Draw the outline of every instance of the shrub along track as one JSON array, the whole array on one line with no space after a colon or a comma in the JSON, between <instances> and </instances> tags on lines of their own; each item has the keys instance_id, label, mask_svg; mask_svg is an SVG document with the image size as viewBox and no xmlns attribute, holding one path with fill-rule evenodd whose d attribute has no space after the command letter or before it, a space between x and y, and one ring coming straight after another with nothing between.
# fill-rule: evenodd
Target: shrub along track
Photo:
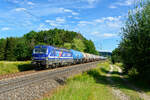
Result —
<instances>
[{"instance_id":1,"label":"shrub along track","mask_svg":"<svg viewBox=\"0 0 150 100\"><path fill-rule=\"evenodd\" d=\"M86 71L97 66L97 64L99 61L95 62L88 63L82 64L81 64L65 67L52 70L47 70L35 73L22 76L14 78L4 79L6 80L0 80L0 100L10 100L8 99L15 100L30 100L37 99L42 97L42 95L56 87L60 85L60 84L64 84L66 78L70 77L71 76L81 72Z\"/></svg>"}]
</instances>

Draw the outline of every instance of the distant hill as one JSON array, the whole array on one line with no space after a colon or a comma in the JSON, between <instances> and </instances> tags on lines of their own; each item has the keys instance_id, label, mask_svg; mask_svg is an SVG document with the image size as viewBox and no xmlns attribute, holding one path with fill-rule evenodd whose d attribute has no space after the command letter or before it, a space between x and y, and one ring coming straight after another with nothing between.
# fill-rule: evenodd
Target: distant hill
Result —
<instances>
[{"instance_id":1,"label":"distant hill","mask_svg":"<svg viewBox=\"0 0 150 100\"><path fill-rule=\"evenodd\" d=\"M84 52L95 54L99 54L98 53L95 48L94 43L90 40L88 40L79 33L71 31L60 29L54 28L56 29L51 29L47 31L42 31L38 32L32 31L26 34L22 37L18 38L14 37L10 37L5 39L0 39L0 60L8 60L12 61L17 60L31 60L32 55L32 51L35 45L43 44L44 45L50 45L58 47L60 47L68 49L74 49L79 51Z\"/></svg>"},{"instance_id":2,"label":"distant hill","mask_svg":"<svg viewBox=\"0 0 150 100\"><path fill-rule=\"evenodd\" d=\"M105 56L111 56L112 54L112 52L108 51L99 51L99 55L107 57Z\"/></svg>"}]
</instances>

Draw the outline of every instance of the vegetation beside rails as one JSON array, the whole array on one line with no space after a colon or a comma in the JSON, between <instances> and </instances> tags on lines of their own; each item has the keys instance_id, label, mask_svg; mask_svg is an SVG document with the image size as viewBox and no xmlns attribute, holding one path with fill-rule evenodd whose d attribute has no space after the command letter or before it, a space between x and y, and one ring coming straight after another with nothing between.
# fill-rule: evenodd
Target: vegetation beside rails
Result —
<instances>
[{"instance_id":1,"label":"vegetation beside rails","mask_svg":"<svg viewBox=\"0 0 150 100\"><path fill-rule=\"evenodd\" d=\"M142 91L148 95L150 95L150 84L149 86L150 83L146 82L148 81L143 82L143 79L136 79L139 77L132 77L126 76L127 80L128 79L130 83L137 87L138 87L139 90Z\"/></svg>"},{"instance_id":2,"label":"vegetation beside rails","mask_svg":"<svg viewBox=\"0 0 150 100\"><path fill-rule=\"evenodd\" d=\"M131 100L143 100L143 99L139 97L139 95L136 90L133 89L128 86L125 81L123 81L118 72L117 68L114 68L114 73L113 71L110 77L107 76L108 71L109 73L110 67L109 68L110 63L109 62L105 62L97 65L100 66L96 68L89 71L85 72L82 74L76 76L67 80L66 85L61 88L59 88L55 91L51 97L46 97L42 100L118 100L118 97L113 94L112 88L118 89L124 93L125 95L129 96ZM112 83L111 83L106 79L109 78L114 82ZM131 82L131 83L133 86L134 84ZM127 79L128 80L127 76L125 79ZM130 80L128 81L130 82Z\"/></svg>"},{"instance_id":3,"label":"vegetation beside rails","mask_svg":"<svg viewBox=\"0 0 150 100\"><path fill-rule=\"evenodd\" d=\"M105 77L104 77L100 75L104 73L100 70L99 66L98 68L96 69L94 69L84 73L76 76L67 80L67 84L62 88L58 88L55 92L53 96L51 97L44 98L44 100L117 100L117 99L111 92L111 88L108 86L107 81ZM107 64L105 63L101 64L98 65L103 65L107 66Z\"/></svg>"},{"instance_id":4,"label":"vegetation beside rails","mask_svg":"<svg viewBox=\"0 0 150 100\"><path fill-rule=\"evenodd\" d=\"M145 93L149 95L150 95L150 89L149 85L150 83L148 83L148 82L143 80L142 77L140 80L140 77L134 76L136 74L132 74L136 72L132 72L134 71L132 70L130 71L129 71L128 75L126 74L124 74L124 76L129 82L130 83ZM123 64L121 63L116 63L113 65L115 65L121 68L122 70L123 68Z\"/></svg>"},{"instance_id":5,"label":"vegetation beside rails","mask_svg":"<svg viewBox=\"0 0 150 100\"><path fill-rule=\"evenodd\" d=\"M111 78L114 83L112 85L121 91L126 95L130 97L130 100L144 100L141 98L140 97L137 91L130 86L130 85L134 85L131 83L130 82L127 78L123 78L128 81L127 82L123 80L120 76L120 75L121 74L116 71L115 70L112 74Z\"/></svg>"},{"instance_id":6,"label":"vegetation beside rails","mask_svg":"<svg viewBox=\"0 0 150 100\"><path fill-rule=\"evenodd\" d=\"M0 75L8 74L13 73L24 71L31 70L35 68L31 65L31 61L12 61L14 62L6 61L0 61Z\"/></svg>"},{"instance_id":7,"label":"vegetation beside rails","mask_svg":"<svg viewBox=\"0 0 150 100\"><path fill-rule=\"evenodd\" d=\"M125 22L125 25L121 28L121 32L120 33L122 38L118 46L119 47L112 51L112 63L118 62L122 62L123 66L123 69L124 73L128 74L131 78L135 76L138 81L143 81L143 84L148 83L150 83L150 43L150 12L149 14L150 8L150 0L139 0L139 2L136 2L134 6L134 10L130 10L128 13L128 16Z\"/></svg>"}]
</instances>

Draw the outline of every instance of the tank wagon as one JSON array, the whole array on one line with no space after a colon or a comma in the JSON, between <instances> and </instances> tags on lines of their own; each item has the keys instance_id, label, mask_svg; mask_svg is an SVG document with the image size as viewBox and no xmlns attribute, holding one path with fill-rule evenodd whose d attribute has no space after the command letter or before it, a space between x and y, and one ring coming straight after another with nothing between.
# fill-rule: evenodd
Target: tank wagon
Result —
<instances>
[{"instance_id":1,"label":"tank wagon","mask_svg":"<svg viewBox=\"0 0 150 100\"><path fill-rule=\"evenodd\" d=\"M83 62L83 53L80 52L72 49L69 50L72 52L73 60L73 64L75 64Z\"/></svg>"},{"instance_id":2,"label":"tank wagon","mask_svg":"<svg viewBox=\"0 0 150 100\"><path fill-rule=\"evenodd\" d=\"M34 47L32 55L32 64L33 64L39 67L44 68L54 68L60 66L69 65L73 64L84 63L93 61L100 60L100 56L95 55L91 54L85 53L71 49L70 50L61 48L59 48L52 46L40 45L38 45Z\"/></svg>"}]
</instances>

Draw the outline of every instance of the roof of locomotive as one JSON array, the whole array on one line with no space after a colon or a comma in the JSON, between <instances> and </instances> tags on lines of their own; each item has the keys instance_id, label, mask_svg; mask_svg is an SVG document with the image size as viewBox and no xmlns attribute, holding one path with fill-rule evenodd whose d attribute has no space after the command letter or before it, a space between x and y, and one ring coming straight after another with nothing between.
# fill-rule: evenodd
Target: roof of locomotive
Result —
<instances>
[{"instance_id":1,"label":"roof of locomotive","mask_svg":"<svg viewBox=\"0 0 150 100\"><path fill-rule=\"evenodd\" d=\"M70 50L63 48L59 48L54 46L46 45L38 45L34 47L37 48L52 48L56 50L67 51L65 52L70 52Z\"/></svg>"}]
</instances>

